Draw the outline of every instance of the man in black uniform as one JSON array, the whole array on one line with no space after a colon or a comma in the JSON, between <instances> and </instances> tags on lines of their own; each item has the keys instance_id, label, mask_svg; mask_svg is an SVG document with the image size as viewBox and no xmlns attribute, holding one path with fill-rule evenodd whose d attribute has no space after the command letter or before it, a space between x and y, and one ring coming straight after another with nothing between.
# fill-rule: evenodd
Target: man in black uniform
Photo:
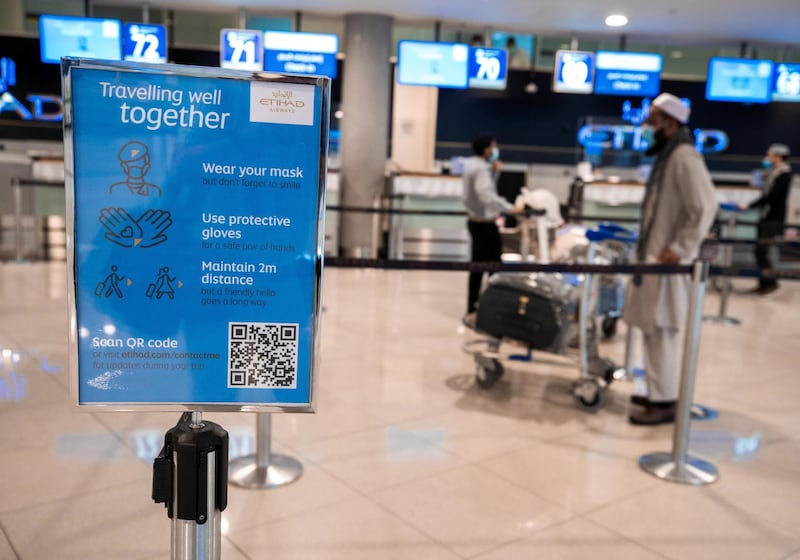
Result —
<instances>
[{"instance_id":1,"label":"man in black uniform","mask_svg":"<svg viewBox=\"0 0 800 560\"><path fill-rule=\"evenodd\" d=\"M788 163L790 152L788 146L781 144L772 144L768 149L763 164L768 170L765 180L762 196L748 205L744 205L744 209L760 208L760 217L758 227L758 243L755 250L755 256L760 270L773 268L769 256L770 242L777 236L781 234L786 220L787 202L792 180L792 170ZM769 278L762 275L759 279L759 285L750 292L760 295L765 295L773 292L778 289L778 282L773 278Z\"/></svg>"}]
</instances>

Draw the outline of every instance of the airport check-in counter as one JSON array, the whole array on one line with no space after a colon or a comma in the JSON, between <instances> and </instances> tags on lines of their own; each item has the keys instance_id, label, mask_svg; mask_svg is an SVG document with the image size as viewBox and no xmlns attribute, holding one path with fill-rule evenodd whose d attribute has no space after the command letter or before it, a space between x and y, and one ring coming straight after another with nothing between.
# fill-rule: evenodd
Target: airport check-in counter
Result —
<instances>
[{"instance_id":1,"label":"airport check-in counter","mask_svg":"<svg viewBox=\"0 0 800 560\"><path fill-rule=\"evenodd\" d=\"M31 259L66 260L66 251L64 169L63 156L58 151L28 150L24 152L0 152L0 235L0 260L26 260Z\"/></svg>"},{"instance_id":2,"label":"airport check-in counter","mask_svg":"<svg viewBox=\"0 0 800 560\"><path fill-rule=\"evenodd\" d=\"M469 239L464 216L408 215L390 215L388 230L388 254L392 258L469 261ZM389 197L391 207L400 210L449 211L465 212L461 196L464 190L459 176L423 174L400 174L390 178ZM645 189L643 183L599 180L585 184L580 214L612 221L616 219L638 220ZM565 175L561 168L542 174L539 166L528 166L525 182L533 188L544 188L553 191L562 204L566 204L572 176ZM719 203L749 203L760 196L760 190L745 186L717 184L717 194ZM800 181L796 177L789 205L788 222L800 221ZM752 246L736 246L735 262L752 263ZM755 226L737 226L735 237L754 240L756 233ZM754 222L759 218L756 210L737 214L738 221ZM584 224L588 226L596 225L596 220ZM563 183L562 188L556 189L556 183Z\"/></svg>"}]
</instances>

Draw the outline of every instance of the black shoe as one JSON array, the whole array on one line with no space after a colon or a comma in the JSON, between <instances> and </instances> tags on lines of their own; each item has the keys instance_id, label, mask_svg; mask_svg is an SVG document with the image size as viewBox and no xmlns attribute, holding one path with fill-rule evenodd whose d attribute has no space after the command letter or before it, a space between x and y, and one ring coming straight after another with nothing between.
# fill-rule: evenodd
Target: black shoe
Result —
<instances>
[{"instance_id":1,"label":"black shoe","mask_svg":"<svg viewBox=\"0 0 800 560\"><path fill-rule=\"evenodd\" d=\"M767 295L771 293L772 293L778 289L778 284L773 284L775 285L769 285L761 287L759 287L756 293L759 295Z\"/></svg>"},{"instance_id":2,"label":"black shoe","mask_svg":"<svg viewBox=\"0 0 800 560\"><path fill-rule=\"evenodd\" d=\"M645 409L635 411L629 415L629 423L636 425L657 425L667 423L671 423L675 421L677 405L675 401L667 402L652 402Z\"/></svg>"},{"instance_id":3,"label":"black shoe","mask_svg":"<svg viewBox=\"0 0 800 560\"><path fill-rule=\"evenodd\" d=\"M635 405L640 406L646 406L644 407L650 406L651 403L647 396L641 395L632 395L630 398L630 402Z\"/></svg>"},{"instance_id":4,"label":"black shoe","mask_svg":"<svg viewBox=\"0 0 800 560\"><path fill-rule=\"evenodd\" d=\"M474 330L476 327L476 312L472 312L468 313L462 318L462 324L467 327Z\"/></svg>"}]
</instances>

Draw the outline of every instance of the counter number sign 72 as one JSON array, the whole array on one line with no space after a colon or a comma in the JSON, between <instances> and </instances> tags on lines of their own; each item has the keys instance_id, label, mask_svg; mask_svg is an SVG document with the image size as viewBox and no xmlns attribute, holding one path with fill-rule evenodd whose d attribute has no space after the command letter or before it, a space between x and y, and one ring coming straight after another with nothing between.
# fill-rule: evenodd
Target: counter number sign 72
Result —
<instances>
[{"instance_id":1,"label":"counter number sign 72","mask_svg":"<svg viewBox=\"0 0 800 560\"><path fill-rule=\"evenodd\" d=\"M158 51L159 47L159 39L156 35L137 31L132 31L130 36L131 40L135 43L132 55L137 58L159 59L159 55Z\"/></svg>"}]
</instances>

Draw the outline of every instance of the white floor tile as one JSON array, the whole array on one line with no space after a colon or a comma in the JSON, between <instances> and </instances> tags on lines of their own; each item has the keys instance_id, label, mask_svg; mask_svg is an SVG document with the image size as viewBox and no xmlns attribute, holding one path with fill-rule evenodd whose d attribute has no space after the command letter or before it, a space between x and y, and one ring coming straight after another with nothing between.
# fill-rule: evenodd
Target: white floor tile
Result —
<instances>
[{"instance_id":1,"label":"white floor tile","mask_svg":"<svg viewBox=\"0 0 800 560\"><path fill-rule=\"evenodd\" d=\"M378 557L384 560L456 560L460 557L365 498L355 498L343 503L262 525L246 531L232 533L231 537L251 560L272 560L278 558L282 560L373 560Z\"/></svg>"},{"instance_id":2,"label":"white floor tile","mask_svg":"<svg viewBox=\"0 0 800 560\"><path fill-rule=\"evenodd\" d=\"M587 516L591 520L671 559L700 558L714 560L781 559L800 545L800 533L777 526L749 509L749 504L736 502L715 492L712 486L700 488L663 482L656 488L593 512Z\"/></svg>"},{"instance_id":3,"label":"white floor tile","mask_svg":"<svg viewBox=\"0 0 800 560\"><path fill-rule=\"evenodd\" d=\"M570 390L578 375L574 360L536 351L530 364L504 359L505 375L490 391L475 386L475 361L461 346L477 336L461 326L466 287L465 273L328 269L324 286L317 415L274 414L271 451L293 456L302 462L305 474L295 483L269 492L229 488L224 559L398 559L637 558L800 559L800 491L795 479L800 471L800 379L796 374L800 333L800 284L787 282L768 299L733 295L729 310L743 321L737 328L704 323L694 401L717 408L717 420L692 423L690 451L716 463L722 478L713 486L694 488L659 481L637 469L639 455L671 450L673 426L635 427L626 422L633 385L624 380L610 385L605 406L592 414L576 409ZM169 558L169 523L164 509L150 500L152 460L180 414L76 412L70 408L66 310L66 273L64 263L0 264L0 419L6 429L0 437L0 558L35 560L42 558L132 558L152 560ZM203 414L229 431L231 457L255 453L255 414ZM620 363L624 355L624 324L615 337L601 342L600 353ZM518 346L502 344L503 356L522 352ZM707 313L716 312L716 295L706 302Z\"/></svg>"},{"instance_id":4,"label":"white floor tile","mask_svg":"<svg viewBox=\"0 0 800 560\"><path fill-rule=\"evenodd\" d=\"M499 548L488 553L477 556L474 560L513 560L529 558L539 560L583 560L591 558L621 560L658 560L664 557L628 540L613 532L600 527L584 519L577 518L539 532L532 536Z\"/></svg>"},{"instance_id":5,"label":"white floor tile","mask_svg":"<svg viewBox=\"0 0 800 560\"><path fill-rule=\"evenodd\" d=\"M556 443L543 443L479 463L483 467L511 482L527 489L575 513L582 513L608 504L654 486L658 482L643 472L634 461Z\"/></svg>"},{"instance_id":6,"label":"white floor tile","mask_svg":"<svg viewBox=\"0 0 800 560\"><path fill-rule=\"evenodd\" d=\"M405 520L465 557L470 557L531 534L536 531L570 517L566 510L497 477L486 471L473 467L465 467L373 494L374 499Z\"/></svg>"},{"instance_id":7,"label":"white floor tile","mask_svg":"<svg viewBox=\"0 0 800 560\"><path fill-rule=\"evenodd\" d=\"M312 461L348 485L361 491L369 492L404 483L464 465L463 461L449 454L441 448L410 432L394 426L380 429L369 430L355 434L311 442L295 448L301 456Z\"/></svg>"}]
</instances>

